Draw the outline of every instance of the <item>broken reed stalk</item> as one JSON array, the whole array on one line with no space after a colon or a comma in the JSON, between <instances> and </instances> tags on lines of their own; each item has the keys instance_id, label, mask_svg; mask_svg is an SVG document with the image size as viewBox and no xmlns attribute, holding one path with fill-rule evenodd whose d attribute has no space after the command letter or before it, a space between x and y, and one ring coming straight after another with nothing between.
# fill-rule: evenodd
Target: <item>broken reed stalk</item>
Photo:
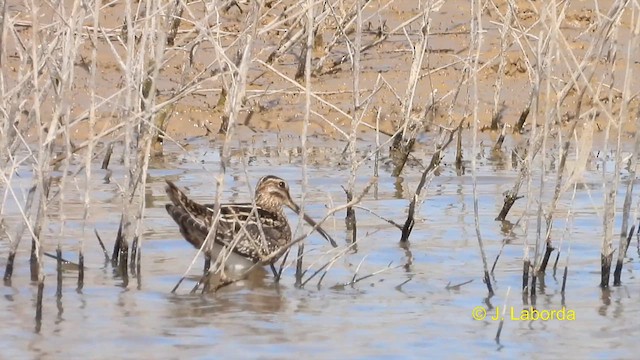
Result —
<instances>
[{"instance_id":1,"label":"broken reed stalk","mask_svg":"<svg viewBox=\"0 0 640 360\"><path fill-rule=\"evenodd\" d=\"M113 142L109 142L106 147L105 155L102 162L101 167L102 170L106 170L108 169L112 154L113 154ZM93 129L95 126L95 120L90 120L90 129ZM94 116L90 115L90 119L93 118L95 119L95 113ZM91 131L90 136L93 136L93 131ZM92 107L96 105L92 102ZM95 96L95 93L92 93L92 96ZM88 150L87 153L91 153Z\"/></svg>"},{"instance_id":2,"label":"broken reed stalk","mask_svg":"<svg viewBox=\"0 0 640 360\"><path fill-rule=\"evenodd\" d=\"M41 329L42 323L43 299L44 285L44 277L42 274L42 279L38 279L37 286L36 304L35 319L35 332L39 334Z\"/></svg>"},{"instance_id":3,"label":"broken reed stalk","mask_svg":"<svg viewBox=\"0 0 640 360\"><path fill-rule=\"evenodd\" d=\"M402 132L397 132L393 137L393 143L389 151L391 154L391 159L393 160L394 166L391 176L396 177L400 176L410 154L416 141L416 138L407 139L404 142L402 139Z\"/></svg>"},{"instance_id":4,"label":"broken reed stalk","mask_svg":"<svg viewBox=\"0 0 640 360\"><path fill-rule=\"evenodd\" d=\"M122 213L120 220L118 229L115 240L112 254L111 259L113 267L117 267L119 263L119 258L122 250L123 236L123 230L124 216ZM102 244L101 238L98 235L96 230L96 234L100 243ZM108 258L108 257L105 253L105 257Z\"/></svg>"},{"instance_id":5,"label":"broken reed stalk","mask_svg":"<svg viewBox=\"0 0 640 360\"><path fill-rule=\"evenodd\" d=\"M7 185L7 190L11 193L12 197L16 203L21 214L21 221L18 225L14 236L10 236L7 232L11 245L3 278L5 284L9 286L10 285L14 269L15 256L23 233L26 227L29 231L29 232L34 238L33 229L27 215L31 210L36 191L36 179L34 178L31 186L28 192L24 207L21 207L18 199L4 173L1 173L3 180Z\"/></svg>"},{"instance_id":6,"label":"broken reed stalk","mask_svg":"<svg viewBox=\"0 0 640 360\"><path fill-rule=\"evenodd\" d=\"M345 222L347 233L347 241L352 244L355 244L357 237L357 228L356 215L354 207L348 207L346 210ZM353 199L352 191L348 189L343 189L345 190L347 203L351 202ZM351 188L355 184L350 184Z\"/></svg>"},{"instance_id":7,"label":"broken reed stalk","mask_svg":"<svg viewBox=\"0 0 640 360\"><path fill-rule=\"evenodd\" d=\"M30 218L30 222L34 224L33 231L34 237L32 237L30 259L31 281L39 281L42 268L41 257L42 259L41 241L43 236L42 231L46 224L47 210L47 204L49 197L51 179L49 175L43 174L49 172L45 169L39 168L37 172L38 185L37 186L40 197L38 203L35 215Z\"/></svg>"},{"instance_id":8,"label":"broken reed stalk","mask_svg":"<svg viewBox=\"0 0 640 360\"><path fill-rule=\"evenodd\" d=\"M392 176L396 177L400 176L415 143L417 135L422 129L424 120L429 113L425 111L419 119L414 119L412 115L414 108L414 101L416 101L416 93L424 60L428 42L430 7L427 6L421 14L422 21L419 38L417 44L412 43L411 39L405 34L412 50L412 62L404 97L402 100L402 110L403 120L402 131L394 136L393 144L390 150L394 166Z\"/></svg>"},{"instance_id":9,"label":"broken reed stalk","mask_svg":"<svg viewBox=\"0 0 640 360\"><path fill-rule=\"evenodd\" d=\"M501 149L505 139L506 135L506 131L508 124L506 123L504 123L500 134L497 140L492 149L492 151L497 152L499 152Z\"/></svg>"},{"instance_id":10,"label":"broken reed stalk","mask_svg":"<svg viewBox=\"0 0 640 360\"><path fill-rule=\"evenodd\" d=\"M415 216L416 206L422 191L427 182L427 178L436 170L444 156L443 152L452 141L457 131L457 128L452 130L441 129L441 134L434 153L429 164L422 174L418 185L410 203L406 220L403 226L400 242L404 243L408 241L415 222ZM462 121L461 123L457 126L462 126Z\"/></svg>"},{"instance_id":11,"label":"broken reed stalk","mask_svg":"<svg viewBox=\"0 0 640 360\"><path fill-rule=\"evenodd\" d=\"M616 266L614 272L614 286L619 286L622 284L621 279L621 275L625 256L635 230L635 225L632 225L625 239L621 239L621 242L619 246L619 251L621 251L622 256L619 256L616 262Z\"/></svg>"},{"instance_id":12,"label":"broken reed stalk","mask_svg":"<svg viewBox=\"0 0 640 360\"><path fill-rule=\"evenodd\" d=\"M463 167L462 165L463 161L462 137L462 126L459 126L457 132L456 154L456 156L455 165L458 176L462 175Z\"/></svg>"},{"instance_id":13,"label":"broken reed stalk","mask_svg":"<svg viewBox=\"0 0 640 360\"><path fill-rule=\"evenodd\" d=\"M105 258L105 263L107 263L111 261L109 255L103 242L97 230L98 229L94 229L94 232L101 248L103 252L103 254Z\"/></svg>"},{"instance_id":14,"label":"broken reed stalk","mask_svg":"<svg viewBox=\"0 0 640 360\"><path fill-rule=\"evenodd\" d=\"M614 252L613 247L613 234L611 229L614 215L614 210L607 209L608 207L615 206L615 190L611 188L605 191L605 213L603 218L604 228L605 230L602 242L601 251L601 276L600 287L604 289L608 288L612 261Z\"/></svg>"},{"instance_id":15,"label":"broken reed stalk","mask_svg":"<svg viewBox=\"0 0 640 360\"><path fill-rule=\"evenodd\" d=\"M286 252L288 253L285 253L280 263L276 276L275 275L274 280L277 284L280 280L283 272L290 252Z\"/></svg>"},{"instance_id":16,"label":"broken reed stalk","mask_svg":"<svg viewBox=\"0 0 640 360\"><path fill-rule=\"evenodd\" d=\"M529 177L530 168L532 163L539 151L542 145L542 137L539 133L533 135L533 139L529 139L528 142L534 146L530 145L525 157L522 159L521 163L520 171L512 189L505 192L504 204L495 220L498 221L504 221L515 202L524 197L518 195L524 180Z\"/></svg>"},{"instance_id":17,"label":"broken reed stalk","mask_svg":"<svg viewBox=\"0 0 640 360\"><path fill-rule=\"evenodd\" d=\"M62 297L62 284L63 280L62 273L62 251L60 247L59 246L56 250L56 272L57 276L56 281L57 284L56 289L56 295L58 298Z\"/></svg>"},{"instance_id":18,"label":"broken reed stalk","mask_svg":"<svg viewBox=\"0 0 640 360\"><path fill-rule=\"evenodd\" d=\"M528 103L522 111L518 119L518 120L514 126L513 131L514 134L518 134L523 132L524 126L526 120L529 115L535 94L534 95L533 90L530 94Z\"/></svg>"},{"instance_id":19,"label":"broken reed stalk","mask_svg":"<svg viewBox=\"0 0 640 360\"><path fill-rule=\"evenodd\" d=\"M498 262L504 250L506 243L507 242L503 240L500 248L495 258L490 271L490 274L493 275Z\"/></svg>"},{"instance_id":20,"label":"broken reed stalk","mask_svg":"<svg viewBox=\"0 0 640 360\"><path fill-rule=\"evenodd\" d=\"M302 278L304 274L303 269L303 261L304 247L304 243L302 242L298 244L297 258L296 261L295 285L295 286L300 287L302 282Z\"/></svg>"},{"instance_id":21,"label":"broken reed stalk","mask_svg":"<svg viewBox=\"0 0 640 360\"><path fill-rule=\"evenodd\" d=\"M567 280L568 274L568 265L569 257L567 257L567 263L564 267L562 281L561 290L561 294L564 296L566 289Z\"/></svg>"},{"instance_id":22,"label":"broken reed stalk","mask_svg":"<svg viewBox=\"0 0 640 360\"><path fill-rule=\"evenodd\" d=\"M473 138L472 151L473 154L478 154L478 140L477 135L480 130L478 127L479 120L478 107L479 100L478 85L478 70L481 48L483 28L480 1L472 1L472 8L471 30L470 45L470 71L472 91L471 93L472 113L472 134ZM473 203L475 230L483 266L483 279L488 291L488 297L492 297L494 293L489 272L485 250L483 244L480 228L480 224L478 204L477 179L477 156L471 156L472 170L473 194ZM456 132L452 132L452 136ZM463 126L460 123L459 127Z\"/></svg>"},{"instance_id":23,"label":"broken reed stalk","mask_svg":"<svg viewBox=\"0 0 640 360\"><path fill-rule=\"evenodd\" d=\"M546 223L545 244L546 246L544 255L538 267L537 272L545 273L551 253L554 249L553 245L551 232L553 227L553 216L557 208L557 206L561 196L572 183L569 182L563 186L562 182L565 171L567 158L571 143L578 121L574 121L567 134L567 139L561 147L562 150L559 164L556 169L556 183L553 197L549 208L546 212L545 223ZM558 130L558 142L562 144L562 131ZM574 179L575 174L568 180L570 181ZM582 170L574 167L574 171Z\"/></svg>"},{"instance_id":24,"label":"broken reed stalk","mask_svg":"<svg viewBox=\"0 0 640 360\"><path fill-rule=\"evenodd\" d=\"M76 269L78 268L78 263L74 263L74 262L69 260L65 258L60 256L61 262L62 264L71 266ZM43 255L47 257L51 258L57 261L59 257L57 254L53 254L46 252L44 252Z\"/></svg>"}]
</instances>

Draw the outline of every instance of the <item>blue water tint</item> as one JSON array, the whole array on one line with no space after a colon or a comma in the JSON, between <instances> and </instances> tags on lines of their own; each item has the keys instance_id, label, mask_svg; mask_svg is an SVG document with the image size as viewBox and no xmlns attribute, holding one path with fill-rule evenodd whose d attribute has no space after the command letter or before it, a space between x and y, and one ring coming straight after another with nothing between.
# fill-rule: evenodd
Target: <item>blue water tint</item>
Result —
<instances>
[{"instance_id":1,"label":"blue water tint","mask_svg":"<svg viewBox=\"0 0 640 360\"><path fill-rule=\"evenodd\" d=\"M447 150L441 171L429 178L420 199L408 246L399 246L401 231L385 220L404 225L408 207L433 149L419 148L399 179L389 175L393 167L385 151L381 157L378 181L359 205L369 210L356 208L358 246L341 255L327 269L309 281L304 288L295 287L295 268L290 258L280 283L274 283L270 270L211 294L189 293L201 274L204 258L184 240L166 210L165 178L173 181L198 202L212 203L216 193L216 177L220 170L220 143L194 138L186 153L173 144L166 144L164 158L151 160L146 186L140 277L130 276L127 283L104 259L92 230L98 229L110 256L122 209L121 191L116 181L125 169L113 162L110 172L94 171L90 184L95 187L85 224L83 185L65 195L65 228L61 228L60 204L52 204L44 250L52 253L60 240L64 256L75 261L82 242L86 264L84 289L76 291L77 270L64 271L62 298L56 296L54 259L45 260L46 283L41 334L33 334L35 287L30 283L28 266L29 240L25 237L19 249L13 283L0 291L1 346L6 357L84 357L95 352L99 341L100 357L141 358L151 356L173 358L329 358L352 359L483 357L503 358L576 356L580 358L631 357L639 307L638 267L633 246L625 263L622 287L615 287L605 297L600 289L600 251L603 235L603 197L597 174L584 177L590 188L578 188L575 199L564 193L555 211L551 236L554 248L561 249L557 272L553 272L554 251L545 278L538 278L536 309L557 310L564 306L577 312L577 321L505 321L500 344L494 342L498 324L490 319L473 320L472 309L481 305L491 317L506 303L519 311L534 300L521 297L524 244L528 241L532 260L535 252L539 178L535 169L532 193L517 202L505 222L494 221L518 174L508 159L493 158L488 147L483 147L476 176L479 226L489 269L501 252L491 279L495 295L488 298L474 217L473 176L469 169L459 176L452 165L455 153ZM298 140L265 135L266 143L257 134L253 140L232 147L222 192L223 202L248 201L259 177L270 173L287 179L296 202L302 199L301 151ZM340 142L319 140L309 143L305 211L318 220L331 208L345 203L351 166ZM336 251L316 232L305 241L304 269L307 277L348 247L343 210L322 225L341 245ZM374 166L371 160L357 170L354 189L357 196L372 178ZM614 246L617 250L623 195L621 183L614 224ZM5 267L9 242L0 242L0 267ZM552 185L541 194L545 212L554 190ZM567 293L561 294L564 265L568 266ZM187 276L176 294L169 293L183 275ZM357 153L364 157L373 148L366 143ZM294 229L299 217L286 211ZM11 226L18 221L12 211L6 219ZM554 185L555 178L551 172L545 180ZM351 281L379 272L352 285Z\"/></svg>"}]
</instances>

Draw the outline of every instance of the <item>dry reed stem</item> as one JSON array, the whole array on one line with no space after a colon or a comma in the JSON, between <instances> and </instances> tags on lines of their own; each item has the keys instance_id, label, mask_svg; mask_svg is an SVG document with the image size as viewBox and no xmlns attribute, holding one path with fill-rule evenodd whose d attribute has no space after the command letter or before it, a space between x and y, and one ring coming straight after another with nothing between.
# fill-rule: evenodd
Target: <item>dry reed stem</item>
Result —
<instances>
[{"instance_id":1,"label":"dry reed stem","mask_svg":"<svg viewBox=\"0 0 640 360\"><path fill-rule=\"evenodd\" d=\"M387 271L401 268L405 265L399 265L392 267L391 262L385 267L369 274L358 277L357 276L360 267L366 258L366 255L361 261L358 266L350 282L344 283L340 285L341 287L352 286L361 281L372 277L380 274Z\"/></svg>"},{"instance_id":2,"label":"dry reed stem","mask_svg":"<svg viewBox=\"0 0 640 360\"><path fill-rule=\"evenodd\" d=\"M403 117L402 132L395 136L394 142L392 147L395 161L395 166L392 175L396 177L400 175L404 167L415 142L418 134L423 128L424 120L428 114L426 111L419 119L412 116L413 106L420 74L424 60L428 42L428 35L430 31L429 19L431 6L427 6L421 13L422 21L420 35L417 44L413 44L404 27L403 30L412 51L412 61L404 97L402 100L402 111ZM425 106L426 110L431 106Z\"/></svg>"},{"instance_id":3,"label":"dry reed stem","mask_svg":"<svg viewBox=\"0 0 640 360\"><path fill-rule=\"evenodd\" d=\"M341 20L337 13L333 4L326 2L326 5L334 21L336 30L331 41L325 47L325 53L316 63L313 72L316 76L320 76L325 63L332 53L333 48L338 44L340 39L344 40L345 44L349 47L353 46L347 34L354 30L350 28L357 22L359 14L361 14L363 8L367 7L371 2L371 0L365 0L360 6L358 1L352 6L356 8L351 10L349 13L344 15ZM349 57L352 57L352 52L360 48L350 49L349 52L348 57L343 57L345 62ZM396 0L391 0L378 11L380 11L387 6ZM363 21L361 15L360 16L360 22L362 25ZM328 72L335 71L333 68Z\"/></svg>"},{"instance_id":4,"label":"dry reed stem","mask_svg":"<svg viewBox=\"0 0 640 360\"><path fill-rule=\"evenodd\" d=\"M416 188L416 190L409 205L407 218L403 226L400 243L406 243L409 239L411 233L415 222L415 213L418 201L422 191L427 182L427 178L432 175L439 165L442 159L444 151L453 140L457 129L451 130L445 129L441 129L439 141L437 142L435 151L428 166L423 172L419 183ZM461 122L458 126L462 126Z\"/></svg>"},{"instance_id":5,"label":"dry reed stem","mask_svg":"<svg viewBox=\"0 0 640 360\"><path fill-rule=\"evenodd\" d=\"M302 278L304 274L302 269L303 265L304 243L299 243L298 246L297 256L296 263L295 282L295 286L300 287L302 282Z\"/></svg>"},{"instance_id":6,"label":"dry reed stem","mask_svg":"<svg viewBox=\"0 0 640 360\"><path fill-rule=\"evenodd\" d=\"M500 320L498 327L498 329L496 333L495 340L498 345L500 345L500 337L503 329L504 323L504 315ZM506 292L505 299L502 309L502 314L506 314L507 312L507 305L511 288L509 285Z\"/></svg>"},{"instance_id":7,"label":"dry reed stem","mask_svg":"<svg viewBox=\"0 0 640 360\"><path fill-rule=\"evenodd\" d=\"M280 43L272 53L267 57L266 62L271 64L278 58L288 51L298 42L302 40L304 35L309 33L307 26L297 30L295 34L291 34L294 28L298 26L302 21L303 17L302 15L308 12L314 6L313 2L306 1L300 12L293 19L289 18L288 19L291 23L285 34L282 38ZM322 22L323 18L327 16L329 12L325 11L317 16L318 24ZM312 21L311 26L315 27L315 21ZM267 29L263 29L264 32L268 31ZM313 34L313 28L311 32Z\"/></svg>"},{"instance_id":8,"label":"dry reed stem","mask_svg":"<svg viewBox=\"0 0 640 360\"><path fill-rule=\"evenodd\" d=\"M307 191L307 166L308 162L307 145L307 136L311 113L311 61L314 39L314 0L306 0L306 45L304 51L304 71L305 93L305 106L303 124L301 135L302 159L302 193L300 207L300 212L304 213L305 200ZM296 261L296 284L298 287L301 283L303 275L302 269L303 263L304 243L298 244L298 255ZM301 228L304 217L300 216L296 228L296 234Z\"/></svg>"},{"instance_id":9,"label":"dry reed stem","mask_svg":"<svg viewBox=\"0 0 640 360\"><path fill-rule=\"evenodd\" d=\"M306 284L316 276L321 273L323 274L318 281L317 287L320 287L323 280L325 276L331 268L336 261L343 257L348 253L352 251L352 247L356 243L352 243L351 245L343 248L334 255L332 257L329 261L325 263L321 266L302 282L300 286L301 288L306 286ZM315 265L315 263L311 263L305 273L311 269L311 266ZM360 241L358 239L356 242Z\"/></svg>"},{"instance_id":10,"label":"dry reed stem","mask_svg":"<svg viewBox=\"0 0 640 360\"><path fill-rule=\"evenodd\" d=\"M603 230L604 234L601 247L601 277L600 286L603 290L609 287L609 280L614 250L613 249L613 220L615 215L616 197L620 181L621 149L621 141L622 131L617 131L616 142L614 153L614 169L613 176L608 175L608 169L606 161L602 165L602 178L604 187L603 191L604 195L604 205ZM602 27L601 34L606 34L608 39L602 39L600 46L600 54L604 49L606 44L609 43L611 47L608 59L612 64L615 60L616 50L614 46L617 33L617 27L614 22L609 23L605 22L605 26ZM605 133L605 145L604 152L608 153L608 144L612 127L621 129L621 118L614 119L609 115ZM612 7L609 13L613 21L619 17L627 1L617 1ZM606 68L603 77L610 76L611 72L610 68ZM611 114L610 109L604 113Z\"/></svg>"},{"instance_id":11,"label":"dry reed stem","mask_svg":"<svg viewBox=\"0 0 640 360\"><path fill-rule=\"evenodd\" d=\"M539 264L536 264L537 271L543 273L545 272L551 253L554 249L552 240L553 216L558 205L560 198L567 186L568 185L562 186L562 180L565 172L566 162L574 131L578 122L574 121L568 133L567 139L564 143L561 148L560 162L556 169L556 183L553 197L550 205L546 212L545 220L546 228L544 239L545 239L545 254ZM558 142L561 143L562 139L561 138L562 132L559 130Z\"/></svg>"},{"instance_id":12,"label":"dry reed stem","mask_svg":"<svg viewBox=\"0 0 640 360\"><path fill-rule=\"evenodd\" d=\"M347 41L352 68L352 103L351 130L348 141L348 150L349 162L352 164L348 181L348 188L345 189L347 204L353 199L353 194L355 190L355 183L357 170L356 163L356 150L357 132L364 112L361 106L360 92L361 54L360 50L362 42L362 8L356 4L356 26L354 42L353 44ZM357 223L355 211L352 206L346 208L345 223L347 231L347 241L353 244L357 241Z\"/></svg>"},{"instance_id":13,"label":"dry reed stem","mask_svg":"<svg viewBox=\"0 0 640 360\"><path fill-rule=\"evenodd\" d=\"M500 14L502 23L499 29L500 35L500 42L499 63L497 74L494 86L494 100L492 112L491 123L490 128L497 131L501 117L500 108L500 95L501 95L506 63L506 52L508 48L507 36L512 25L512 17L513 19L512 7L508 7L507 13L503 16ZM506 128L506 123L503 127L503 135ZM495 9L495 3L491 2L493 4Z\"/></svg>"},{"instance_id":14,"label":"dry reed stem","mask_svg":"<svg viewBox=\"0 0 640 360\"><path fill-rule=\"evenodd\" d=\"M633 225L627 235L632 196L636 175L636 170L639 163L640 149L640 108L636 114L635 124L636 128L634 135L634 146L628 168L629 176L629 180L626 188L620 236L618 248L618 256L614 273L614 286L618 286L622 283L621 278L622 268L629 244L635 227ZM630 86L632 79L638 74L633 74L631 67L631 62L632 54L637 54L640 41L640 19L637 18L635 24L632 38L627 47L627 54L625 66L624 84L622 94L623 98L619 116L622 119L626 118L627 111L631 96Z\"/></svg>"},{"instance_id":15,"label":"dry reed stem","mask_svg":"<svg viewBox=\"0 0 640 360\"><path fill-rule=\"evenodd\" d=\"M424 17L424 12L421 12L400 24L393 29L387 33L384 33L377 39L368 44L361 47L360 52L364 52L374 47L383 42L387 39L389 35L397 33L414 22ZM344 55L333 63L326 73L330 73L336 71L337 67L343 64L349 59L349 55Z\"/></svg>"},{"instance_id":16,"label":"dry reed stem","mask_svg":"<svg viewBox=\"0 0 640 360\"><path fill-rule=\"evenodd\" d=\"M478 67L480 56L483 29L481 11L481 1L474 1L472 4L471 35L470 54L471 65L472 103L476 105L479 101L478 84ZM492 297L494 293L488 268L487 259L481 235L478 204L477 179L477 156L471 156L472 170L473 192L473 202L475 230L483 266L483 279L488 291L488 297ZM478 106L472 106L472 129L473 137L472 154L478 154L478 140L477 135L479 131L478 125L479 121Z\"/></svg>"}]
</instances>

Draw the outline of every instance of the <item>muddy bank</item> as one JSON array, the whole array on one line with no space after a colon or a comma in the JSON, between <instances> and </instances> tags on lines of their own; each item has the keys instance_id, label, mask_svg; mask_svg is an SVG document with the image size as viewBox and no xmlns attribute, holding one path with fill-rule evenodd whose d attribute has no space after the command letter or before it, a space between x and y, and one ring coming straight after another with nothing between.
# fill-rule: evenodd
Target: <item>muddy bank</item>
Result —
<instances>
[{"instance_id":1,"label":"muddy bank","mask_svg":"<svg viewBox=\"0 0 640 360\"><path fill-rule=\"evenodd\" d=\"M421 4L393 1L384 3L368 2L361 12L359 75L355 85L351 51L357 31L357 12L353 2L341 2L328 6L315 5L309 134L325 134L345 140L352 127L355 88L361 105L357 110L358 131L369 132L378 129L389 136L407 123L425 132L439 125L453 127L465 119L468 127L474 108L481 128L505 124L514 127L534 98L527 124L542 123L554 106L553 125L594 119L602 130L609 121L621 115L624 128L632 131L639 100L623 94L638 94L640 82L624 83L626 70L638 73L640 64L629 56L627 45L633 40L630 9L621 12L611 25L591 2L573 2L553 8L545 2L493 2L481 12L481 31L474 27L468 2L451 1ZM70 87L57 99L51 88L43 87L40 112L44 123L56 103L66 102L62 110L69 112L70 135L78 139L87 137L89 113L97 121L94 132L109 140L122 137L121 121L139 116L141 109L130 96L141 91L145 72L152 71L158 58L153 46L162 46L154 109L168 118L167 135L174 139L217 133L226 112L224 94L238 77L228 70L242 49L253 4L245 3L216 8L213 4L191 3L179 6L180 22L158 13L148 17L143 3L133 3L130 10L123 1L102 4L97 21L91 13L64 3L57 10L44 5L34 11L20 2L8 2L2 71L7 90L18 89L30 70L28 50L31 43L52 45L42 70L52 76L70 76ZM267 1L260 12L246 80L246 91L237 123L253 131L273 131L300 134L304 125L305 83L301 73L305 52L304 11L293 2ZM32 97L7 92L3 105L20 113L25 121L34 116ZM81 33L76 52L60 49L68 31ZM59 14L77 15L78 23L65 26ZM611 11L613 2L598 2L600 12ZM176 33L171 44L144 44L169 37ZM151 25L163 33L151 38L145 35ZM131 14L135 28L128 32L126 14ZM476 49L473 34L481 34L481 46ZM479 97L473 104L474 85ZM133 53L143 57L131 62ZM609 41L614 30L616 43Z\"/></svg>"}]
</instances>

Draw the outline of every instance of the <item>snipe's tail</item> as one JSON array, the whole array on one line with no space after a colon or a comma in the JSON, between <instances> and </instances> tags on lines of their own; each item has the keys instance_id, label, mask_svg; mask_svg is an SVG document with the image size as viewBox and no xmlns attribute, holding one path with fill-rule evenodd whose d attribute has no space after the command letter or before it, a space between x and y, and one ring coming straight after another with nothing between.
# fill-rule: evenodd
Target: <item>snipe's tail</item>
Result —
<instances>
[{"instance_id":1,"label":"snipe's tail","mask_svg":"<svg viewBox=\"0 0 640 360\"><path fill-rule=\"evenodd\" d=\"M179 189L173 182L166 180L167 185L165 190L170 199L173 204L166 204L166 209L169 214L179 226L181 232L185 239L195 247L199 249L204 242L209 232L212 220L212 212L205 206L197 203L188 198L186 194Z\"/></svg>"}]
</instances>

